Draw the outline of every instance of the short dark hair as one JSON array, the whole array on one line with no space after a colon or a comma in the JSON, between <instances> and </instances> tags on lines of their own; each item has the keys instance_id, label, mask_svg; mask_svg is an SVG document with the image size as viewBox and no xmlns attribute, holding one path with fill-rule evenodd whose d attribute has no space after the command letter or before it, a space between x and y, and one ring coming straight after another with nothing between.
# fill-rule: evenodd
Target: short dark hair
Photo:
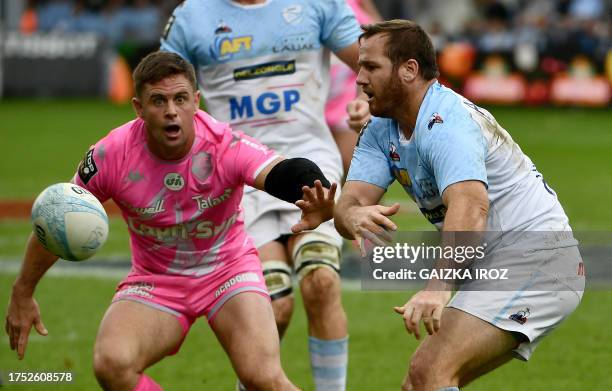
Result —
<instances>
[{"instance_id":1,"label":"short dark hair","mask_svg":"<svg viewBox=\"0 0 612 391\"><path fill-rule=\"evenodd\" d=\"M162 51L157 51L149 54L140 61L133 73L134 86L137 96L140 97L146 83L155 83L167 77L175 75L184 75L188 80L196 92L197 84L195 73L193 66L179 55L175 53Z\"/></svg>"},{"instance_id":2,"label":"short dark hair","mask_svg":"<svg viewBox=\"0 0 612 391\"><path fill-rule=\"evenodd\" d=\"M366 39L378 34L386 34L388 38L385 44L385 48L386 54L395 68L409 59L415 59L419 65L419 71L425 80L430 80L439 76L438 66L436 60L436 54L431 40L427 34L418 24L413 21L396 19L373 24L361 25L363 31L358 40Z\"/></svg>"}]
</instances>

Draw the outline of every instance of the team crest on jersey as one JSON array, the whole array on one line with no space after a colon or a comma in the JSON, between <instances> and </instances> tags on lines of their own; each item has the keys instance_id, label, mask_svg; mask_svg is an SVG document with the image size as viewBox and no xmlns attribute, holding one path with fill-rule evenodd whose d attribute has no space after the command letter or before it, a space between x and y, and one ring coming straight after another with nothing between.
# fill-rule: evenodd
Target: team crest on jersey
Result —
<instances>
[{"instance_id":1,"label":"team crest on jersey","mask_svg":"<svg viewBox=\"0 0 612 391\"><path fill-rule=\"evenodd\" d=\"M509 320L510 319L519 323L522 325L526 323L528 320L529 315L530 317L530 312L529 308L526 308L521 310L516 313L509 316Z\"/></svg>"},{"instance_id":2,"label":"team crest on jersey","mask_svg":"<svg viewBox=\"0 0 612 391\"><path fill-rule=\"evenodd\" d=\"M192 165L191 170L194 175L199 181L203 182L211 175L213 167L212 160L210 154L202 151L194 155L192 159Z\"/></svg>"},{"instance_id":3,"label":"team crest on jersey","mask_svg":"<svg viewBox=\"0 0 612 391\"><path fill-rule=\"evenodd\" d=\"M87 184L91 179L98 171L94 158L94 147L88 151L83 159L80 163L78 169L78 174L83 183Z\"/></svg>"},{"instance_id":4,"label":"team crest on jersey","mask_svg":"<svg viewBox=\"0 0 612 391\"><path fill-rule=\"evenodd\" d=\"M292 25L297 24L301 22L303 18L303 6L298 4L294 4L287 7L282 11L282 15L285 22Z\"/></svg>"},{"instance_id":5,"label":"team crest on jersey","mask_svg":"<svg viewBox=\"0 0 612 391\"><path fill-rule=\"evenodd\" d=\"M215 31L215 35L226 33L231 33L232 31L232 30L225 22L221 20L218 25Z\"/></svg>"},{"instance_id":6,"label":"team crest on jersey","mask_svg":"<svg viewBox=\"0 0 612 391\"><path fill-rule=\"evenodd\" d=\"M216 37L213 44L210 48L210 53L213 58L218 61L226 61L232 58L233 55L243 51L251 51L253 38L251 35L232 37L221 35Z\"/></svg>"},{"instance_id":7,"label":"team crest on jersey","mask_svg":"<svg viewBox=\"0 0 612 391\"><path fill-rule=\"evenodd\" d=\"M442 118L438 113L434 113L430 118L428 124L428 129L431 130L436 123L442 123L444 122Z\"/></svg>"},{"instance_id":8,"label":"team crest on jersey","mask_svg":"<svg viewBox=\"0 0 612 391\"><path fill-rule=\"evenodd\" d=\"M389 155L392 161L400 161L400 156L397 152L397 147L392 143L390 143L390 150Z\"/></svg>"},{"instance_id":9,"label":"team crest on jersey","mask_svg":"<svg viewBox=\"0 0 612 391\"><path fill-rule=\"evenodd\" d=\"M168 189L173 191L177 191L181 190L184 186L185 185L185 181L183 177L179 174L177 173L168 173L164 178L164 186Z\"/></svg>"}]
</instances>

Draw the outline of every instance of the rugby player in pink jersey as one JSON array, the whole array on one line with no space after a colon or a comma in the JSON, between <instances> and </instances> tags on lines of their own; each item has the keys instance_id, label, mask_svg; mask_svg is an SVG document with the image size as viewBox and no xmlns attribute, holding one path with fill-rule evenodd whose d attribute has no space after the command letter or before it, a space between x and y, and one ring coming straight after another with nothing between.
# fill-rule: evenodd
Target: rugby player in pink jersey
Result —
<instances>
[{"instance_id":1,"label":"rugby player in pink jersey","mask_svg":"<svg viewBox=\"0 0 612 391\"><path fill-rule=\"evenodd\" d=\"M112 131L88 150L72 182L86 188L102 201L113 199L120 208L129 228L133 268L120 284L100 326L94 349L94 372L104 390L161 390L160 386L144 374L144 370L168 355L176 353L194 321L204 315L226 352L241 382L252 390L296 390L281 369L278 332L256 249L245 231L240 204L245 183L293 204L304 197L302 219L295 227L296 231L312 228L311 221L318 221L320 213L329 213L334 203L335 184L331 186L317 165L306 159L284 159L255 140L231 129L199 109L199 96L193 67L176 54L157 51L144 58L134 72L136 94L133 105L138 117ZM23 359L32 325L42 335L48 335L32 292L43 275L58 260L31 236L28 242L21 271L14 284L6 318L6 328L12 349Z\"/></svg>"}]
</instances>

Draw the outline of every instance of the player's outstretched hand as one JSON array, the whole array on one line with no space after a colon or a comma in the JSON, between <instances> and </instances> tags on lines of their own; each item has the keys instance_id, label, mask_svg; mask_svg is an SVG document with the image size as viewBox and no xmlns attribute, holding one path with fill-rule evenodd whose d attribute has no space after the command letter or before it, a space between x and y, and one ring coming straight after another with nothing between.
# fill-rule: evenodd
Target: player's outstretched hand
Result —
<instances>
[{"instance_id":1,"label":"player's outstretched hand","mask_svg":"<svg viewBox=\"0 0 612 391\"><path fill-rule=\"evenodd\" d=\"M404 306L398 307L394 307L395 312L403 316L405 327L409 334L414 334L416 339L420 341L420 336L419 325L422 320L429 335L433 335L440 329L442 312L451 297L451 292L447 290L434 291L432 290L421 290L412 297Z\"/></svg>"},{"instance_id":2,"label":"player's outstretched hand","mask_svg":"<svg viewBox=\"0 0 612 391\"><path fill-rule=\"evenodd\" d=\"M24 295L16 294L14 291L10 299L6 318L5 329L9 337L11 350L17 350L17 354L20 361L24 357L28 341L30 331L33 325L38 333L43 336L49 335L41 319L38 303L33 297Z\"/></svg>"},{"instance_id":3,"label":"player's outstretched hand","mask_svg":"<svg viewBox=\"0 0 612 391\"><path fill-rule=\"evenodd\" d=\"M350 128L356 132L360 132L365 123L370 119L369 105L368 105L367 101L358 98L353 100L348 103L346 108L348 116L347 123Z\"/></svg>"},{"instance_id":4,"label":"player's outstretched hand","mask_svg":"<svg viewBox=\"0 0 612 391\"><path fill-rule=\"evenodd\" d=\"M335 203L335 195L337 187L336 183L332 184L329 190L324 189L320 180L316 180L314 189L307 186L302 187L303 195L303 199L299 200L295 203L302 211L301 220L292 227L292 233L298 233L307 230L311 230L316 228L322 223L333 218L333 211Z\"/></svg>"},{"instance_id":5,"label":"player's outstretched hand","mask_svg":"<svg viewBox=\"0 0 612 391\"><path fill-rule=\"evenodd\" d=\"M366 256L365 241L366 239L378 246L384 246L392 242L393 238L390 232L397 230L397 225L387 217L398 213L400 206L398 202L390 206L375 205L351 208L350 213L345 217L346 224L346 228L359 244L361 254L362 258Z\"/></svg>"}]
</instances>

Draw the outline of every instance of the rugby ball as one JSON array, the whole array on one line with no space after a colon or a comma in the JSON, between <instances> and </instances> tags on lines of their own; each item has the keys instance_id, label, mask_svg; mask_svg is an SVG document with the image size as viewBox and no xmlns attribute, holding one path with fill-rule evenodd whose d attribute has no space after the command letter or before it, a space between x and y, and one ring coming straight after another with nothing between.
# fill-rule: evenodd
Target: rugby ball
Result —
<instances>
[{"instance_id":1,"label":"rugby ball","mask_svg":"<svg viewBox=\"0 0 612 391\"><path fill-rule=\"evenodd\" d=\"M34 233L41 244L52 253L66 260L73 261L82 261L94 255L106 241L108 234L108 217L102 205L96 197L86 189L71 183L59 183L47 187L36 199L32 208L31 218Z\"/></svg>"}]
</instances>

